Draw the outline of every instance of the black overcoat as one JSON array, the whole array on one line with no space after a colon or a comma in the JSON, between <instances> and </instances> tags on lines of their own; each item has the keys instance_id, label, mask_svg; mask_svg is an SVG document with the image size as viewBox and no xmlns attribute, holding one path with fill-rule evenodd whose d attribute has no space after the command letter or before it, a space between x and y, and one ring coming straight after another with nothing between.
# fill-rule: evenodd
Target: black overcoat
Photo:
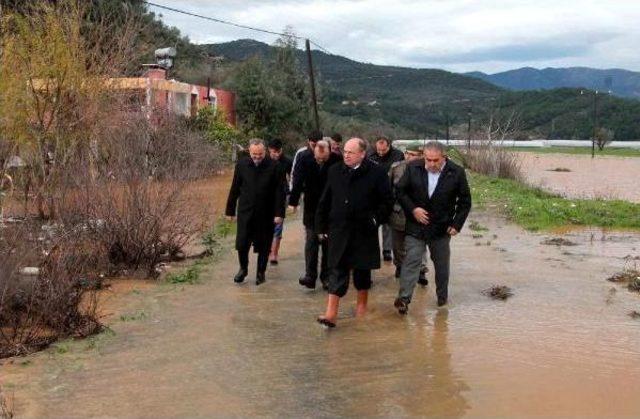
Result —
<instances>
[{"instance_id":1,"label":"black overcoat","mask_svg":"<svg viewBox=\"0 0 640 419\"><path fill-rule=\"evenodd\" d=\"M340 266L352 269L376 269L380 267L380 253L378 235L378 226L387 222L392 209L393 197L388 176L383 168L365 159L357 170L351 170L343 163L334 164L329 170L328 180L320 200L316 214L316 232L328 234L328 264L331 269Z\"/></svg>"},{"instance_id":2,"label":"black overcoat","mask_svg":"<svg viewBox=\"0 0 640 419\"><path fill-rule=\"evenodd\" d=\"M441 237L447 234L448 227L453 227L460 232L471 209L471 195L464 169L450 160L447 160L431 198L428 197L428 178L424 159L408 162L404 174L396 186L396 193L398 200L405 212L406 218L405 233L423 240L429 240ZM413 210L417 207L421 207L429 213L429 224L425 225L418 223L413 214Z\"/></svg>"},{"instance_id":3,"label":"black overcoat","mask_svg":"<svg viewBox=\"0 0 640 419\"><path fill-rule=\"evenodd\" d=\"M289 205L294 206L299 206L300 196L304 192L304 203L303 224L310 229L315 229L315 216L319 201L328 178L328 172L331 166L342 161L342 157L334 153L330 153L329 159L321 166L318 164L313 155L305 150L299 157L296 171L292 183L292 187L291 194L289 198Z\"/></svg>"},{"instance_id":4,"label":"black overcoat","mask_svg":"<svg viewBox=\"0 0 640 419\"><path fill-rule=\"evenodd\" d=\"M227 202L225 214L229 216L236 216L236 206L237 208L237 224L236 249L248 248L253 242L255 252L266 251L270 248L274 232L274 217L285 217L285 196L286 180L283 166L266 157L257 167L250 158L246 157L238 161L235 167L234 175Z\"/></svg>"}]
</instances>

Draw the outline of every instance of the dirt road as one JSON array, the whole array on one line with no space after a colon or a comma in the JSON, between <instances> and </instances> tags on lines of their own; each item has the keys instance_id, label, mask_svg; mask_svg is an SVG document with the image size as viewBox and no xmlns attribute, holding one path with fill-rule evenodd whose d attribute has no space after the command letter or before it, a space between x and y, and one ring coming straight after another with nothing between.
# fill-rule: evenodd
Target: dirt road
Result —
<instances>
[{"instance_id":1,"label":"dirt road","mask_svg":"<svg viewBox=\"0 0 640 419\"><path fill-rule=\"evenodd\" d=\"M109 322L115 334L77 342L62 343L47 351L1 365L1 377L9 394L15 394L15 409L18 416L111 417L237 416L263 415L277 417L394 416L432 415L443 416L640 416L640 332L640 321L627 316L632 309L640 309L640 297L603 279L625 265L625 255L639 255L640 235L586 231L564 235L577 246L559 247L540 244L549 235L531 234L488 215L472 214L471 218L490 229L481 233L466 230L454 240L450 308L436 309L433 286L417 290L408 317L400 317L391 306L397 287L390 264L376 273L370 312L365 321L353 318L355 293L349 292L343 303L338 329L325 331L313 320L323 309L325 293L302 290L296 280L303 266L301 222L287 220L281 265L268 270L267 283L257 288L251 279L239 287L230 280L237 267L232 252L204 272L204 282L195 286L132 286L120 299ZM490 300L480 292L493 284L508 284L516 294L504 303Z\"/></svg>"}]
</instances>

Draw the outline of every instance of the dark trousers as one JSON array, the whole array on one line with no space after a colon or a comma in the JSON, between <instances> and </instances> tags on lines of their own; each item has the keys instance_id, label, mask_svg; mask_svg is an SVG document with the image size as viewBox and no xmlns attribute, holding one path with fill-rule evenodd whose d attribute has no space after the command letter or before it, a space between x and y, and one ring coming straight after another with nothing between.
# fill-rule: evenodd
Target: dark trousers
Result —
<instances>
[{"instance_id":1,"label":"dark trousers","mask_svg":"<svg viewBox=\"0 0 640 419\"><path fill-rule=\"evenodd\" d=\"M341 298L347 293L349 283L350 269L346 267L339 267L331 270L331 274L329 277L329 281L328 292ZM354 285L357 290L367 290L371 288L372 281L371 280L371 270L353 269L353 279Z\"/></svg>"},{"instance_id":2,"label":"dark trousers","mask_svg":"<svg viewBox=\"0 0 640 419\"><path fill-rule=\"evenodd\" d=\"M305 230L306 234L305 245L305 275L315 281L318 277L318 264L319 252L322 251L320 265L320 276L321 280L325 280L328 275L327 260L328 245L326 240L322 241L319 240L317 235L314 230L307 227Z\"/></svg>"},{"instance_id":3,"label":"dark trousers","mask_svg":"<svg viewBox=\"0 0 640 419\"><path fill-rule=\"evenodd\" d=\"M408 302L411 301L412 295L418 279L425 247L428 246L430 255L434 265L436 288L436 293L439 299L447 300L448 296L449 269L450 267L450 235L426 241L407 235L405 239L405 248L406 252L401 271L400 288L398 297Z\"/></svg>"},{"instance_id":4,"label":"dark trousers","mask_svg":"<svg viewBox=\"0 0 640 419\"><path fill-rule=\"evenodd\" d=\"M269 254L270 253L268 249L260 249L258 254L257 265L257 272L264 273L267 267ZM250 247L246 247L238 250L238 256L240 268L244 270L248 270L249 259L249 255Z\"/></svg>"}]
</instances>

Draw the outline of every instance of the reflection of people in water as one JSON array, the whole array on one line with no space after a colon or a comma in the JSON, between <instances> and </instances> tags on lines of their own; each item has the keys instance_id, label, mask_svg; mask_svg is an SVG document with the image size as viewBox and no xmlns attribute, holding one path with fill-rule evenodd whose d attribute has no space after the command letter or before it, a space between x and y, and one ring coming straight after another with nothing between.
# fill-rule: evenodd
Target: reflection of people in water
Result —
<instances>
[{"instance_id":1,"label":"reflection of people in water","mask_svg":"<svg viewBox=\"0 0 640 419\"><path fill-rule=\"evenodd\" d=\"M470 407L463 394L469 388L454 371L451 364L452 356L448 346L448 309L438 309L435 314L432 325L426 324L415 325L416 335L401 356L406 357L406 362L411 362L411 366L407 367L407 371L399 377L400 385L395 389L398 393L395 400L389 401L398 405L398 416L411 416L462 417Z\"/></svg>"}]
</instances>

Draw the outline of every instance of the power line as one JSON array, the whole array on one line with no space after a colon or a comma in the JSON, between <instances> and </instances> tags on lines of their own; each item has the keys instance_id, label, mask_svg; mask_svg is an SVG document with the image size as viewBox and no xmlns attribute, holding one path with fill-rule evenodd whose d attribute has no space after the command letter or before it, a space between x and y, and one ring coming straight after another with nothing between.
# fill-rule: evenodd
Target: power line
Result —
<instances>
[{"instance_id":1,"label":"power line","mask_svg":"<svg viewBox=\"0 0 640 419\"><path fill-rule=\"evenodd\" d=\"M202 15L178 9L154 3L149 1L143 0L143 3L155 7L171 11L178 13L211 21L218 23L236 27L255 31L274 35L291 37L302 40L306 38L293 34L288 34L269 30L240 24L225 20ZM319 46L313 42L312 42L314 45Z\"/></svg>"}]
</instances>

